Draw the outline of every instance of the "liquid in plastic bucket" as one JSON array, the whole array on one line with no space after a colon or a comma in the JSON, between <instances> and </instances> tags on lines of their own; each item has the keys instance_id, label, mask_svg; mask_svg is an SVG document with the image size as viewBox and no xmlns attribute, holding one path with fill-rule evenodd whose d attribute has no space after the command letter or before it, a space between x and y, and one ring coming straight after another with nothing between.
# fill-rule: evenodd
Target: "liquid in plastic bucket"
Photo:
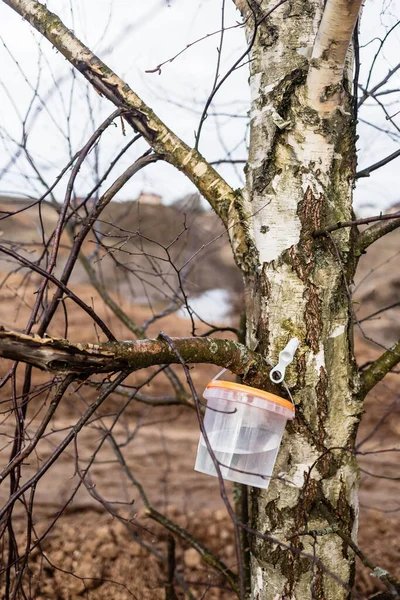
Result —
<instances>
[{"instance_id":1,"label":"liquid in plastic bucket","mask_svg":"<svg viewBox=\"0 0 400 600\"><path fill-rule=\"evenodd\" d=\"M204 424L208 439L224 479L264 489L268 488L284 430L287 420L294 418L294 408L291 402L280 397L245 385L219 380L213 380L208 385L203 395L207 402ZM201 433L194 470L214 476L218 475L204 438Z\"/></svg>"}]
</instances>

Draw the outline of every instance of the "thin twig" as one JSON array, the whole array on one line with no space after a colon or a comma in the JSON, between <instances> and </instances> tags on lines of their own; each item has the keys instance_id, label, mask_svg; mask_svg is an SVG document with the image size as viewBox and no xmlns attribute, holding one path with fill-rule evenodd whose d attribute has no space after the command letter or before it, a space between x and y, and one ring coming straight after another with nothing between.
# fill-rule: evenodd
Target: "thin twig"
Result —
<instances>
[{"instance_id":1,"label":"thin twig","mask_svg":"<svg viewBox=\"0 0 400 600\"><path fill-rule=\"evenodd\" d=\"M372 172L384 166L400 156L400 149L399 149L386 157L375 163L365 168L360 171L356 172L355 179L369 177Z\"/></svg>"},{"instance_id":2,"label":"thin twig","mask_svg":"<svg viewBox=\"0 0 400 600\"><path fill-rule=\"evenodd\" d=\"M320 229L316 230L312 234L314 238L327 235L329 233L337 230L342 228L351 227L355 226L368 224L374 222L384 221L396 219L400 217L400 211L388 214L382 214L378 215L355 220L351 221L340 221L325 228Z\"/></svg>"}]
</instances>

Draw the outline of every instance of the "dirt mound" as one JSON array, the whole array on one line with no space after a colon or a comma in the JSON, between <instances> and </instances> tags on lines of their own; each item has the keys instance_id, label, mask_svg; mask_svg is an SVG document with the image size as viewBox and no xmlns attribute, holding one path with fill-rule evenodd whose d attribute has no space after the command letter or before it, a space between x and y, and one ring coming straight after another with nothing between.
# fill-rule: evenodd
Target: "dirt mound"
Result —
<instances>
[{"instance_id":1,"label":"dirt mound","mask_svg":"<svg viewBox=\"0 0 400 600\"><path fill-rule=\"evenodd\" d=\"M194 295L217 288L234 292L242 290L242 278L234 262L227 238L227 234L216 214L211 211L200 212L189 207L154 205L132 201L112 203L106 207L96 225L97 232L103 235L99 244L93 234L89 235L83 247L86 256L94 255L93 265L102 282L106 282L107 288L124 297L147 304L148 300L166 302L172 299L178 286L178 274L187 294ZM47 202L39 206L32 201L0 197L0 213L3 217L2 243L9 244L31 260L40 257L43 238L49 239L57 223L57 213L53 205ZM55 274L59 276L67 258L71 242L66 232L62 237ZM78 260L71 277L71 283L85 283L89 281L87 273ZM17 266L17 262L0 255L0 270L6 272ZM84 219L86 215L81 208L75 218ZM5 218L6 213L15 213Z\"/></svg>"},{"instance_id":2,"label":"dirt mound","mask_svg":"<svg viewBox=\"0 0 400 600\"><path fill-rule=\"evenodd\" d=\"M31 556L30 567L32 578L31 595L36 600L71 600L82 597L94 600L128 600L132 598L139 600L165 600L165 587L168 580L168 564L166 552L167 534L156 523L143 519L122 523L94 510L77 512L68 510ZM171 517L182 523L189 520L192 534L203 543L211 544L211 549L231 567L235 568L235 548L230 524L223 512L206 509L195 513L183 515L170 510ZM202 598L205 592L210 600L229 600L236 596L215 572L202 563L196 550L178 543L174 550L177 567L176 578L191 582L191 588L194 598ZM176 589L177 597L182 600L186 595L177 585Z\"/></svg>"}]
</instances>

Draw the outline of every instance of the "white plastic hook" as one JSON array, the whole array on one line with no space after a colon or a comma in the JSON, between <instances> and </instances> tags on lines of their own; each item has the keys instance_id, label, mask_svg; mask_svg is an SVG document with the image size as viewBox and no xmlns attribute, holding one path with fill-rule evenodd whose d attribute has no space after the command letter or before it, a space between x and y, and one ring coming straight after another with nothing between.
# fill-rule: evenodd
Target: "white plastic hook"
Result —
<instances>
[{"instance_id":1,"label":"white plastic hook","mask_svg":"<svg viewBox=\"0 0 400 600\"><path fill-rule=\"evenodd\" d=\"M276 384L281 383L284 379L285 371L287 366L292 363L296 351L299 345L299 341L298 338L292 338L288 343L284 349L280 352L279 357L279 361L277 365L271 369L270 374L270 378L272 382Z\"/></svg>"},{"instance_id":2,"label":"white plastic hook","mask_svg":"<svg viewBox=\"0 0 400 600\"><path fill-rule=\"evenodd\" d=\"M219 378L222 374L226 372L228 370L225 368L223 369L214 377L213 377L212 381L213 381Z\"/></svg>"}]
</instances>

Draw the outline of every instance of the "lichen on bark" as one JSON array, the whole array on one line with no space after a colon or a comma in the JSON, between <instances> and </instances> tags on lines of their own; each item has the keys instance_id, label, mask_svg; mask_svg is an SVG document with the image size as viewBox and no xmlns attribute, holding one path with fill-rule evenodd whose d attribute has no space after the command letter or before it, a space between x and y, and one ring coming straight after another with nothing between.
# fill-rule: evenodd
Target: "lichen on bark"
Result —
<instances>
[{"instance_id":1,"label":"lichen on bark","mask_svg":"<svg viewBox=\"0 0 400 600\"><path fill-rule=\"evenodd\" d=\"M353 252L353 232L342 230L335 238L341 261L329 239L315 243L312 232L340 218L352 219L352 186L355 170L355 139L349 85L342 85L343 71L339 83L317 103L310 104L309 73L317 65L308 66L324 8L321 3L310 0L283 6L272 15L269 24L278 34L272 36L262 31L256 40L251 58L252 102L249 162L247 166L247 193L252 209L252 230L260 258L260 269L246 283L253 291L246 296L248 344L274 363L285 344L294 335L300 339L300 350L288 377L296 405L296 418L285 433L271 484L267 491L253 489L250 494L252 526L281 540L290 540L296 550L313 553L343 581L342 585L309 560L257 539L252 546L252 599L260 600L317 598L339 600L347 598L354 571L353 553L334 531L315 539L299 532L323 528L329 525L320 507L326 505L349 536L354 534L357 512L358 469L352 454L339 448L352 449L362 406L356 393L358 384L352 346L352 318L344 276L351 282L357 262ZM272 2L262 6L267 11Z\"/></svg>"}]
</instances>

